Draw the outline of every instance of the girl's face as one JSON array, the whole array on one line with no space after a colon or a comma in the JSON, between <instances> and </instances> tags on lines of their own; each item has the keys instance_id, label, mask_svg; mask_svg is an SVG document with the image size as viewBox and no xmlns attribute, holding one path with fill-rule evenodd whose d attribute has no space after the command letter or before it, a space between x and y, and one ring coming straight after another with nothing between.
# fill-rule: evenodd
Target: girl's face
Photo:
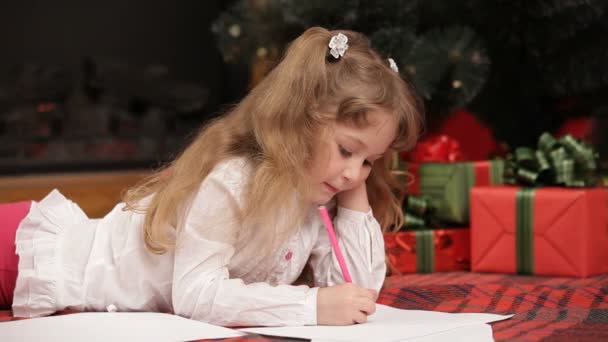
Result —
<instances>
[{"instance_id":1,"label":"girl's face","mask_svg":"<svg viewBox=\"0 0 608 342\"><path fill-rule=\"evenodd\" d=\"M355 188L366 180L370 173L373 163L382 157L396 137L397 123L393 116L383 110L379 109L367 114L370 125L363 128L358 128L352 125L346 125L336 122L330 125L328 132L314 150L310 171L311 179L311 198L314 205L322 205L331 200L337 193Z\"/></svg>"}]
</instances>

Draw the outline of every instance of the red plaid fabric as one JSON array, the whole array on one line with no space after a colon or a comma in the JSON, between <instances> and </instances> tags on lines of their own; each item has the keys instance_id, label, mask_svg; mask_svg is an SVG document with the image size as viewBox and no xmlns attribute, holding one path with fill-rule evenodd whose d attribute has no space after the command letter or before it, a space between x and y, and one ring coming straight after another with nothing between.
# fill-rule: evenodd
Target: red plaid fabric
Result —
<instances>
[{"instance_id":1,"label":"red plaid fabric","mask_svg":"<svg viewBox=\"0 0 608 342\"><path fill-rule=\"evenodd\" d=\"M466 273L437 273L433 274L416 274L388 278L379 302L403 309L418 309L451 312L480 312L502 314L516 314L509 320L493 323L494 339L500 341L608 341L608 274L584 279L570 278L558 278Z\"/></svg>"},{"instance_id":2,"label":"red plaid fabric","mask_svg":"<svg viewBox=\"0 0 608 342\"><path fill-rule=\"evenodd\" d=\"M417 309L450 312L481 312L503 314L516 314L509 320L493 323L494 338L498 341L608 341L608 274L584 279L570 278L529 277L523 276L465 273L410 274L388 278L379 299L379 303L405 309ZM246 337L227 339L223 341L302 341L293 339L261 337L255 334ZM0 311L0 321L14 320L9 311Z\"/></svg>"}]
</instances>

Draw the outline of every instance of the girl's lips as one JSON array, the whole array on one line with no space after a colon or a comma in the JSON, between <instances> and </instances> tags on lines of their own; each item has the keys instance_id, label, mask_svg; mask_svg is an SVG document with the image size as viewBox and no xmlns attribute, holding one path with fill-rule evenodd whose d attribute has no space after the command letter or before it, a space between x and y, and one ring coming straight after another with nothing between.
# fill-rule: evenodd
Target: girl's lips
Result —
<instances>
[{"instance_id":1,"label":"girl's lips","mask_svg":"<svg viewBox=\"0 0 608 342\"><path fill-rule=\"evenodd\" d=\"M329 183L325 182L323 183L328 190L334 193L337 193L338 191L338 189L330 185Z\"/></svg>"}]
</instances>

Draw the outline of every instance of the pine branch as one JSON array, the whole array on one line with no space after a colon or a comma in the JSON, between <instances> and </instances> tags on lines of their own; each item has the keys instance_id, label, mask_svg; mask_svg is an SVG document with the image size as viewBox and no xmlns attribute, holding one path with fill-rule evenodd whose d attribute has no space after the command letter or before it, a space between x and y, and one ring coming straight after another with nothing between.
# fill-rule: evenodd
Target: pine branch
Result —
<instances>
[{"instance_id":1,"label":"pine branch","mask_svg":"<svg viewBox=\"0 0 608 342\"><path fill-rule=\"evenodd\" d=\"M530 2L527 11L527 15L530 19L531 24L528 28L526 34L528 38L529 48L536 53L541 54L548 53L563 46L565 40L570 39L584 32L604 15L608 9L608 2L593 5L586 3L581 4L577 6L570 6L566 9L561 11L552 11L550 16L545 15L536 10L538 6L538 2ZM551 2L562 2L557 0ZM549 2L547 0L539 2Z\"/></svg>"},{"instance_id":2,"label":"pine branch","mask_svg":"<svg viewBox=\"0 0 608 342\"><path fill-rule=\"evenodd\" d=\"M365 1L361 0L358 10L358 18L356 28L363 32L370 33L380 29L388 29L396 27L406 28L410 30L415 31L418 24L418 18L417 11L420 1L418 0L387 0Z\"/></svg>"},{"instance_id":3,"label":"pine branch","mask_svg":"<svg viewBox=\"0 0 608 342\"><path fill-rule=\"evenodd\" d=\"M406 47L398 54L402 56L400 61L405 71L418 89L426 99L441 103L448 109L466 104L476 96L483 86L487 77L489 65L489 61L480 38L470 29L462 27L449 28L432 30L420 37L411 48Z\"/></svg>"},{"instance_id":4,"label":"pine branch","mask_svg":"<svg viewBox=\"0 0 608 342\"><path fill-rule=\"evenodd\" d=\"M305 28L313 26L321 26L330 29L353 29L356 23L359 19L359 10L360 0L337 0L333 1L315 0L302 1L298 0L282 0L281 4L285 21L299 26Z\"/></svg>"}]
</instances>

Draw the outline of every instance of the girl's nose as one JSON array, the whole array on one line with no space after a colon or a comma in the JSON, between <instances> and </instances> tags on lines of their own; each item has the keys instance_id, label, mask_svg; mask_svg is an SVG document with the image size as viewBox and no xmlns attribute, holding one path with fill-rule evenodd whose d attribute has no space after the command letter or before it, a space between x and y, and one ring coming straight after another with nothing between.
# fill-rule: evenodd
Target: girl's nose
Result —
<instances>
[{"instance_id":1,"label":"girl's nose","mask_svg":"<svg viewBox=\"0 0 608 342\"><path fill-rule=\"evenodd\" d=\"M361 171L361 165L355 162L349 162L346 166L343 171L343 178L347 180L348 181L352 181L358 179L359 175Z\"/></svg>"}]
</instances>

